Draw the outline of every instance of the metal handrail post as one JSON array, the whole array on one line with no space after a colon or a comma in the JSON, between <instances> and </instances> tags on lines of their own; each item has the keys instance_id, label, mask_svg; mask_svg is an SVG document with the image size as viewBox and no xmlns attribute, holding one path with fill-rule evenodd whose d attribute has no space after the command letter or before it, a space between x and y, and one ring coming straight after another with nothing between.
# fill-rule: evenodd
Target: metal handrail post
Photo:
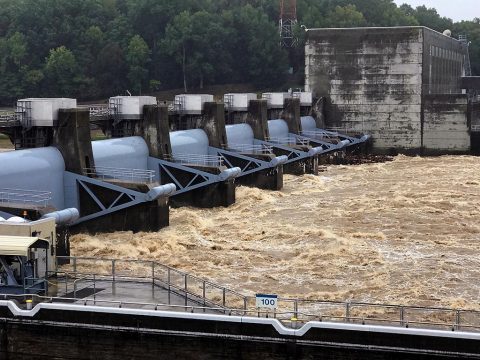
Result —
<instances>
[{"instance_id":1,"label":"metal handrail post","mask_svg":"<svg viewBox=\"0 0 480 360\"><path fill-rule=\"evenodd\" d=\"M187 306L188 302L188 292L187 294L188 289L188 285L187 274L184 274L184 288L185 302L185 306Z\"/></svg>"},{"instance_id":2,"label":"metal handrail post","mask_svg":"<svg viewBox=\"0 0 480 360\"><path fill-rule=\"evenodd\" d=\"M205 281L204 279L202 282L202 292L203 302L203 306L205 306L207 299L206 300L207 291Z\"/></svg>"},{"instance_id":3,"label":"metal handrail post","mask_svg":"<svg viewBox=\"0 0 480 360\"><path fill-rule=\"evenodd\" d=\"M206 282L207 281L203 280L202 285L203 300L203 304L205 307L206 303ZM204 311L205 313L205 310Z\"/></svg>"},{"instance_id":4,"label":"metal handrail post","mask_svg":"<svg viewBox=\"0 0 480 360\"><path fill-rule=\"evenodd\" d=\"M153 260L151 263L151 268L152 284L152 288L155 284L155 263Z\"/></svg>"},{"instance_id":5,"label":"metal handrail post","mask_svg":"<svg viewBox=\"0 0 480 360\"><path fill-rule=\"evenodd\" d=\"M346 322L350 322L350 303L348 300L345 304L345 320Z\"/></svg>"},{"instance_id":6,"label":"metal handrail post","mask_svg":"<svg viewBox=\"0 0 480 360\"><path fill-rule=\"evenodd\" d=\"M114 259L111 261L112 265L111 263L112 269L112 278L113 282L115 282L116 274L116 260Z\"/></svg>"},{"instance_id":7,"label":"metal handrail post","mask_svg":"<svg viewBox=\"0 0 480 360\"><path fill-rule=\"evenodd\" d=\"M73 271L76 277L77 269L77 257L73 257Z\"/></svg>"},{"instance_id":8,"label":"metal handrail post","mask_svg":"<svg viewBox=\"0 0 480 360\"><path fill-rule=\"evenodd\" d=\"M168 305L172 304L171 303L171 273L170 268L167 268L167 275L168 293Z\"/></svg>"},{"instance_id":9,"label":"metal handrail post","mask_svg":"<svg viewBox=\"0 0 480 360\"><path fill-rule=\"evenodd\" d=\"M460 310L456 310L455 317L455 327L457 331L460 330L461 314Z\"/></svg>"}]
</instances>

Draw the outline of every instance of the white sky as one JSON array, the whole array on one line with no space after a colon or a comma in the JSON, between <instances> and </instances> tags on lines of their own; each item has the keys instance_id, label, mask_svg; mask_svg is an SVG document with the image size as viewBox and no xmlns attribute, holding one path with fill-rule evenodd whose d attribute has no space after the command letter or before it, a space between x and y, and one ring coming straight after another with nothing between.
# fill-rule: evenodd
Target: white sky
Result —
<instances>
[{"instance_id":1,"label":"white sky","mask_svg":"<svg viewBox=\"0 0 480 360\"><path fill-rule=\"evenodd\" d=\"M453 19L455 21L468 20L472 20L477 17L480 18L480 0L394 0L395 3L399 5L406 3L414 7L424 5L430 8L435 8L440 15L446 17Z\"/></svg>"}]
</instances>

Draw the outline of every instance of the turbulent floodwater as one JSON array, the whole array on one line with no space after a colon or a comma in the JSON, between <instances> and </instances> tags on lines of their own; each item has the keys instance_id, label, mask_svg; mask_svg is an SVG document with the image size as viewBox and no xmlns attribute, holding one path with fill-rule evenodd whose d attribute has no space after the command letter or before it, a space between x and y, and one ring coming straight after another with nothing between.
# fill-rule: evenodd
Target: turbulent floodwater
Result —
<instances>
[{"instance_id":1,"label":"turbulent floodwater","mask_svg":"<svg viewBox=\"0 0 480 360\"><path fill-rule=\"evenodd\" d=\"M285 187L280 193L242 187L237 189L237 203L231 207L205 210L185 208L171 210L171 226L157 233L134 233L124 232L96 236L78 235L71 238L73 255L90 256L154 259L220 283L246 294L264 291L286 296L325 300L346 300L395 303L415 305L437 305L479 309L480 287L480 158L464 157L414 158L399 156L392 162L351 166L331 166L319 176L285 176Z\"/></svg>"}]
</instances>

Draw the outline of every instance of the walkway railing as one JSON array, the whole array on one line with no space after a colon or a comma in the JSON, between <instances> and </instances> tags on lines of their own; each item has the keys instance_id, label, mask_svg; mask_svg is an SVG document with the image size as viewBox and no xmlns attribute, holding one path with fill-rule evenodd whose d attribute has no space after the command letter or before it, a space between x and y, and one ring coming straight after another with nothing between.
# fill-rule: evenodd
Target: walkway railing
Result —
<instances>
[{"instance_id":1,"label":"walkway railing","mask_svg":"<svg viewBox=\"0 0 480 360\"><path fill-rule=\"evenodd\" d=\"M471 125L471 132L480 132L480 125Z\"/></svg>"},{"instance_id":2,"label":"walkway railing","mask_svg":"<svg viewBox=\"0 0 480 360\"><path fill-rule=\"evenodd\" d=\"M201 278L154 261L88 258L68 257L58 257L60 261L69 262L69 264L56 269L54 274L64 279L64 285L59 285L61 289L65 286L65 293L78 290L80 281L96 282L101 281L131 281L147 283L161 287L167 291L169 295L172 293L183 297L186 305L191 301L204 305L213 305L225 308L246 308L246 297L235 291ZM74 281L76 285L71 288L70 281ZM95 274L92 273L92 268L96 270Z\"/></svg>"},{"instance_id":3,"label":"walkway railing","mask_svg":"<svg viewBox=\"0 0 480 360\"><path fill-rule=\"evenodd\" d=\"M0 111L0 126L3 127L7 127L20 125L20 121L18 117L15 113L14 111Z\"/></svg>"},{"instance_id":4,"label":"walkway railing","mask_svg":"<svg viewBox=\"0 0 480 360\"><path fill-rule=\"evenodd\" d=\"M322 140L323 139L325 140L334 139L338 137L338 133L331 131L326 131L318 129L319 130L306 130L301 133L303 136Z\"/></svg>"},{"instance_id":5,"label":"walkway railing","mask_svg":"<svg viewBox=\"0 0 480 360\"><path fill-rule=\"evenodd\" d=\"M305 139L298 138L298 137L291 136L289 137L275 137L267 138L267 140L266 141L274 144L285 145L296 145L307 146L310 144L309 140Z\"/></svg>"},{"instance_id":6,"label":"walkway railing","mask_svg":"<svg viewBox=\"0 0 480 360\"><path fill-rule=\"evenodd\" d=\"M219 167L223 165L223 159L221 156L211 155L186 154L185 154L174 154L172 158L166 160L172 160L175 162L186 165L198 165L212 167Z\"/></svg>"},{"instance_id":7,"label":"walkway railing","mask_svg":"<svg viewBox=\"0 0 480 360\"><path fill-rule=\"evenodd\" d=\"M39 208L44 208L48 206L52 198L52 193L47 191L39 191L16 189L7 189L0 189L0 203L15 204L19 204L28 205Z\"/></svg>"},{"instance_id":8,"label":"walkway railing","mask_svg":"<svg viewBox=\"0 0 480 360\"><path fill-rule=\"evenodd\" d=\"M258 145L248 144L235 144L228 147L229 150L236 152L252 154L272 154L273 150L272 146L263 145L263 144Z\"/></svg>"},{"instance_id":9,"label":"walkway railing","mask_svg":"<svg viewBox=\"0 0 480 360\"><path fill-rule=\"evenodd\" d=\"M109 109L108 104L91 104L89 105L79 105L78 108L88 108L90 113L90 119L93 120L105 120L109 118L110 117L110 113Z\"/></svg>"},{"instance_id":10,"label":"walkway railing","mask_svg":"<svg viewBox=\"0 0 480 360\"><path fill-rule=\"evenodd\" d=\"M93 168L84 168L83 173L85 176L98 178L102 180L109 180L128 181L134 183L153 183L155 178L155 172L152 170L134 169L120 168L102 167L98 166Z\"/></svg>"},{"instance_id":11,"label":"walkway railing","mask_svg":"<svg viewBox=\"0 0 480 360\"><path fill-rule=\"evenodd\" d=\"M71 262L57 271L58 275L66 274L70 279L82 279L76 282L76 291L81 281L89 281L88 288L99 281L134 281L150 283L178 296L183 296L185 302L183 306L168 304L147 304L153 308L158 309L170 307L192 312L211 310L231 315L243 315L276 318L293 326L310 321L324 321L363 324L438 329L456 331L473 331L480 332L480 311L435 307L409 306L360 302L341 302L278 298L278 307L274 312L255 308L255 296L246 296L220 285L154 261L125 260L70 257L58 257ZM91 304L118 306L129 304L133 306L137 303L125 301L96 300L95 297L77 300ZM97 270L96 275L84 273L93 269ZM65 293L69 292L68 281L65 281ZM188 305L193 302L199 305ZM145 308L145 302L140 305Z\"/></svg>"}]
</instances>

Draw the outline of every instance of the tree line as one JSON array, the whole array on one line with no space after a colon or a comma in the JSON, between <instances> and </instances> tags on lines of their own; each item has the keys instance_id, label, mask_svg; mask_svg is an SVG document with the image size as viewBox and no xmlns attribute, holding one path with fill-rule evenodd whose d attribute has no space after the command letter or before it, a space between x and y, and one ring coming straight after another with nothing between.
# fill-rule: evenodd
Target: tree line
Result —
<instances>
[{"instance_id":1,"label":"tree line","mask_svg":"<svg viewBox=\"0 0 480 360\"><path fill-rule=\"evenodd\" d=\"M260 88L281 86L286 82L290 66L301 75L303 67L302 29L297 29L300 39L299 47L292 53L280 47L278 27L279 7L278 0L0 0L0 104L12 105L17 98L59 96L93 99L124 93L128 90L133 94L149 93L165 89L182 88L186 91L210 84L237 83L250 83ZM323 27L423 25L439 31L451 29L454 35L466 34L473 43L470 48L473 72L480 75L480 20L456 22L441 16L435 10L424 7L413 8L407 5L397 6L390 0L297 0L298 20L308 28Z\"/></svg>"}]
</instances>

